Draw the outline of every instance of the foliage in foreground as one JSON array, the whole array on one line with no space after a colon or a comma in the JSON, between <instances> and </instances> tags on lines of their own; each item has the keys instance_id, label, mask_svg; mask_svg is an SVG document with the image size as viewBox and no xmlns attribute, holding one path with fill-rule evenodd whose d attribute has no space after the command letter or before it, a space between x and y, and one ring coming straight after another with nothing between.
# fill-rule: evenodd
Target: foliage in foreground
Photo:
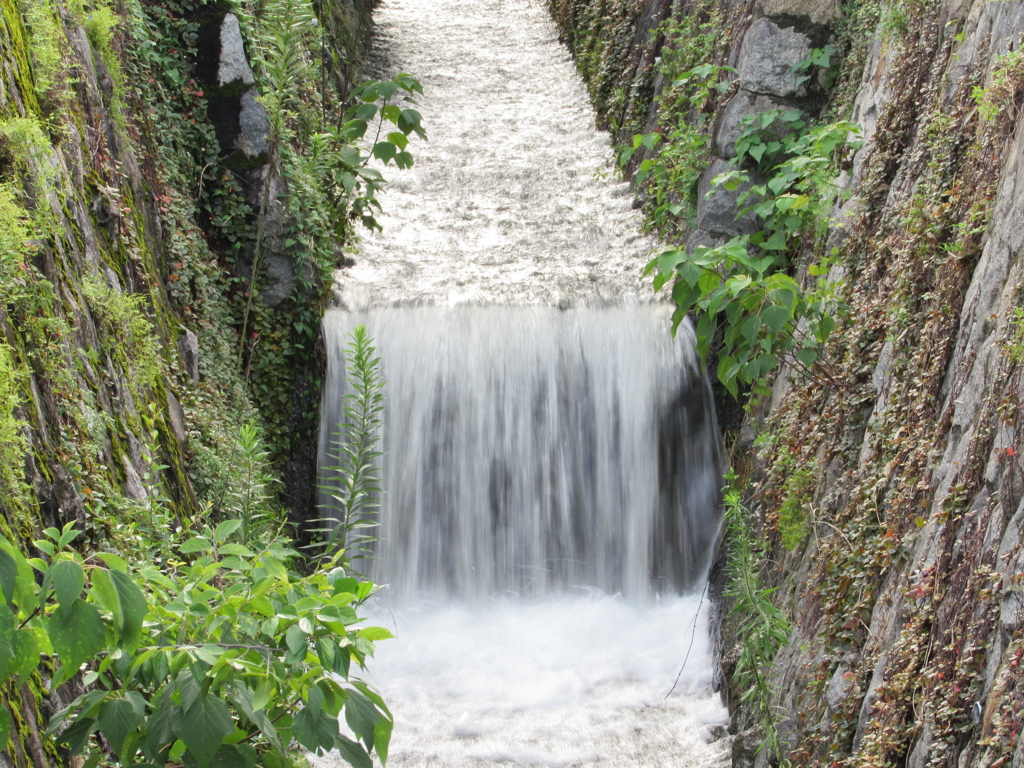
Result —
<instances>
[{"instance_id":1,"label":"foliage in foreground","mask_svg":"<svg viewBox=\"0 0 1024 768\"><path fill-rule=\"evenodd\" d=\"M377 589L371 582L352 577L345 548L334 547L310 576L298 572L299 555L271 524L275 513L261 473L253 470L244 478L250 489L228 506L238 517L190 532L177 528L157 488L150 498L150 529L135 527L119 540L139 556L138 568L110 550L86 556L72 547L79 535L71 522L61 530L50 527L35 545L40 557L26 557L8 540L0 536L0 684L28 679L45 662L53 664L52 690L84 669L85 693L51 718L46 734L73 756L86 755L85 768L106 764L207 768L290 768L293 742L316 754L336 749L353 767L370 768L372 752L386 762L393 718L379 695L352 673L373 653L375 641L392 636L385 628L362 626L356 608ZM380 423L382 382L369 338L361 325L354 333L348 354L356 391L338 450L351 459L340 468L339 485L348 490L349 518L340 526L344 534L358 526L377 478L375 447ZM253 424L242 427L238 446L257 469L265 453ZM10 735L10 714L0 707L0 744ZM342 714L355 739L341 732L338 718Z\"/></svg>"},{"instance_id":2,"label":"foliage in foreground","mask_svg":"<svg viewBox=\"0 0 1024 768\"><path fill-rule=\"evenodd\" d=\"M118 555L106 552L85 558L71 546L79 534L69 525L62 530L47 529L45 539L35 543L45 557L25 558L10 542L0 539L0 587L7 610L0 610L0 680L28 677L46 657L60 662L50 685L57 686L88 664L85 683L93 688L51 719L47 732L74 755L87 755L87 767L115 760L125 764L287 768L294 763L288 749L292 739L313 753L336 749L354 766L371 766L370 751L385 760L393 721L381 698L352 673L352 662L362 667L376 640L391 637L387 629L360 627L355 608L376 589L369 581L358 582L339 566L302 577L292 566L296 553L279 537L253 549L234 541L243 522L231 519L185 540L165 566L133 569ZM358 742L339 733L338 716L342 711ZM5 710L0 710L0 742L10 727Z\"/></svg>"}]
</instances>

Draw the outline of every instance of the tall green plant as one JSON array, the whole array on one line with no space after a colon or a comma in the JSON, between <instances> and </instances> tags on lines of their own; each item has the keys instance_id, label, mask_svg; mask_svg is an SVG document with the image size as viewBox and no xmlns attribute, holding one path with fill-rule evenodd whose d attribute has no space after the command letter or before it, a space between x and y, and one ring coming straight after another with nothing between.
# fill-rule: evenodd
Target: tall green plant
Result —
<instances>
[{"instance_id":1,"label":"tall green plant","mask_svg":"<svg viewBox=\"0 0 1024 768\"><path fill-rule=\"evenodd\" d=\"M760 749L767 749L771 756L777 755L781 746L777 726L777 714L773 703L774 691L768 675L777 652L788 640L792 625L771 599L775 589L763 587L760 576L762 558L755 542L755 534L750 522L751 513L744 507L734 474L730 472L724 494L725 522L728 545L726 597L732 602L731 614L738 617L736 635L741 641L740 652L733 674L733 681L740 692L740 701L748 707L765 733Z\"/></svg>"},{"instance_id":2,"label":"tall green plant","mask_svg":"<svg viewBox=\"0 0 1024 768\"><path fill-rule=\"evenodd\" d=\"M368 544L376 538L364 532L379 525L380 473L379 460L382 454L378 449L383 421L383 379L380 369L380 360L364 326L359 324L353 331L346 354L347 380L352 390L345 398L344 410L345 420L339 427L328 455L332 464L324 468L326 477L321 490L328 500L321 505L323 526L313 531L323 535L323 541L314 546L322 547L323 556L336 551L344 554L345 561L351 562L351 553L366 553Z\"/></svg>"},{"instance_id":3,"label":"tall green plant","mask_svg":"<svg viewBox=\"0 0 1024 768\"><path fill-rule=\"evenodd\" d=\"M239 537L243 545L250 546L270 528L275 528L282 522L273 502L275 497L270 488L278 481L268 472L269 454L264 447L259 428L253 419L241 426L235 446L237 476L227 489L224 511L227 517L240 521Z\"/></svg>"}]
</instances>

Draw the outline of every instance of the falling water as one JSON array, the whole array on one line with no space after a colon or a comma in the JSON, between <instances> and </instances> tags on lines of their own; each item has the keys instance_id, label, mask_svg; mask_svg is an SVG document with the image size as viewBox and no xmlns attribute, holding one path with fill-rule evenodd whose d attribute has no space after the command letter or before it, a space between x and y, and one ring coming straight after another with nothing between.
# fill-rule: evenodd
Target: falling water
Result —
<instances>
[{"instance_id":1,"label":"falling water","mask_svg":"<svg viewBox=\"0 0 1024 768\"><path fill-rule=\"evenodd\" d=\"M638 274L651 249L626 186L609 180L613 164L608 138L595 130L587 98L541 0L385 0L378 10L377 65L385 77L406 70L420 79L427 93L420 103L431 140L413 147L417 167L393 178L384 199L383 234L366 236L354 265L338 274L337 305L324 320L329 360L321 435L321 461L326 465L345 390L344 351L351 327L365 323L378 349L386 382L385 481L377 549L364 566L385 589L371 611L399 637L380 644L367 672L395 713L396 725L389 766L719 766L728 748L708 735L725 713L709 687L711 664L700 592L718 527L719 466L714 418L688 329L671 337L667 308L653 303ZM685 658L686 666L673 696L665 698Z\"/></svg>"}]
</instances>

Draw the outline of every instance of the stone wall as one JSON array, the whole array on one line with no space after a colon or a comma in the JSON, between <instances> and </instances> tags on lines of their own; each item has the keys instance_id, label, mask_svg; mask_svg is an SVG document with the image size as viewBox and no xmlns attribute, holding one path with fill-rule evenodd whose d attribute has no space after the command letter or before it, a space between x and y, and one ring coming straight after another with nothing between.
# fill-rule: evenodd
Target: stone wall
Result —
<instances>
[{"instance_id":1,"label":"stone wall","mask_svg":"<svg viewBox=\"0 0 1024 768\"><path fill-rule=\"evenodd\" d=\"M15 427L0 447L0 534L29 551L43 528L75 524L82 550L95 550L149 525L148 510L170 511L169 526L220 513L210 505L215 495L198 484L220 482L231 473L237 431L248 419L267 424L254 383L254 341L239 351L246 267L226 238L258 221L264 199L280 207L281 184L266 112L258 99L250 57L253 41L245 39L237 18L218 2L147 3L144 15L126 7L4 0L0 20L0 217L0 291L0 373L15 399L0 402L0 428ZM292 411L281 419L310 439L293 443L278 465L287 479L284 498L301 517L309 514L314 480L320 365L316 344L310 344L303 361L266 385L283 393ZM14 719L11 736L0 752L0 766L47 768L65 761L40 730L50 716L82 691L78 680L49 692L46 664L30 680L6 683L0 701ZM328 32L323 45L335 51L329 73L345 90L357 74L368 47L371 0L342 0L323 9ZM287 259L274 253L254 306L287 327L295 317L298 263L291 249ZM268 216L267 238L284 232L280 217ZM16 226L30 235L23 243L7 236ZM302 294L313 307L321 285Z\"/></svg>"}]
</instances>

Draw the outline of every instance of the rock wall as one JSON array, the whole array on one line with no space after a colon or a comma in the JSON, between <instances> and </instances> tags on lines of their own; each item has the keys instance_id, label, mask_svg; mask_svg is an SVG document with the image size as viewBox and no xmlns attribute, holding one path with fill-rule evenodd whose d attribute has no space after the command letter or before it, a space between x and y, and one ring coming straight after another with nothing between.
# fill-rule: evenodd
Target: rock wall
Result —
<instances>
[{"instance_id":1,"label":"rock wall","mask_svg":"<svg viewBox=\"0 0 1024 768\"><path fill-rule=\"evenodd\" d=\"M58 0L3 0L0 22L0 401L0 534L29 551L43 528L75 524L82 549L129 548L134 536L160 537L160 528L218 519L238 478L238 429L249 420L257 425L275 460L261 469L285 478L281 497L299 520L310 514L315 470L320 379L319 310L329 288L302 249L305 223L295 221L289 186L282 173L280 128L272 131L253 70L255 19L240 20L219 2L65 3ZM45 666L31 680L5 683L0 702L13 717L12 734L0 754L0 765L43 768L64 759L40 733L50 715L82 690L77 680L51 692ZM325 32L301 30L326 53L322 83L298 85L340 101L357 75L369 41L371 0L341 0L319 6Z\"/></svg>"},{"instance_id":2,"label":"rock wall","mask_svg":"<svg viewBox=\"0 0 1024 768\"><path fill-rule=\"evenodd\" d=\"M860 123L866 141L836 182L853 195L835 208L822 241L806 244L794 274L834 247L840 258L832 272L850 309L834 331L813 380L785 365L775 376L771 395L752 405L742 429L732 434L734 458L760 529L765 562L762 574L795 627L771 668L783 758L802 766L1024 766L1021 742L1024 640L1023 467L1019 424L1022 350L1022 131L1024 6L1016 1L916 0L877 4L760 0L741 9L722 6L736 78L729 100L715 110L710 174L728 158L738 116L778 103ZM736 221L726 191L699 197L698 231L680 230L679 240L697 243L741 230L752 222ZM755 750L762 732L728 689L734 708L735 764L768 765L774 757ZM793 80L793 65L827 42L841 61L816 93ZM727 676L743 638L732 636L728 619L723 626L723 665Z\"/></svg>"}]
</instances>

